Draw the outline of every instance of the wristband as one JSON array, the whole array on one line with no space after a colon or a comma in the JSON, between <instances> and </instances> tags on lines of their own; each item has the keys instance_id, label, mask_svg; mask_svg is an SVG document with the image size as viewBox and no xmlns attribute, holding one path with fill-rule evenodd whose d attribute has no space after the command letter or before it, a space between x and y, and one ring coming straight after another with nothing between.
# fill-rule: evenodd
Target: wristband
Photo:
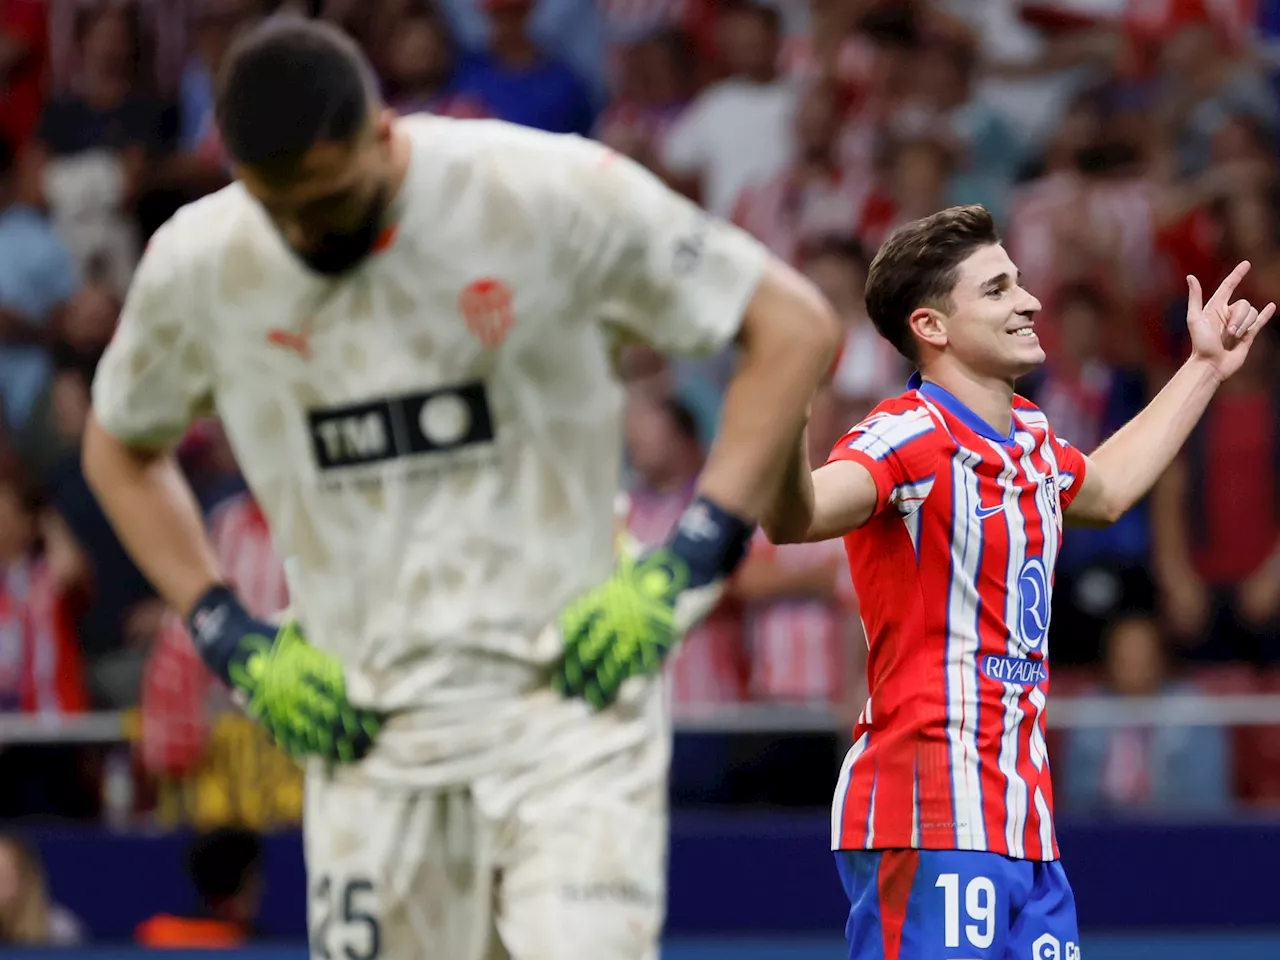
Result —
<instances>
[{"instance_id":1,"label":"wristband","mask_svg":"<svg viewBox=\"0 0 1280 960\"><path fill-rule=\"evenodd\" d=\"M196 603L188 618L189 631L202 660L226 685L233 686L229 670L238 653L243 655L242 642L247 635L262 635L262 629L258 622L248 614L231 589L221 583L209 588Z\"/></svg>"},{"instance_id":2,"label":"wristband","mask_svg":"<svg viewBox=\"0 0 1280 960\"><path fill-rule=\"evenodd\" d=\"M705 496L698 496L684 512L667 545L669 551L684 562L689 572L689 587L696 588L729 578L743 560L755 529L755 523L750 523L720 507Z\"/></svg>"}]
</instances>

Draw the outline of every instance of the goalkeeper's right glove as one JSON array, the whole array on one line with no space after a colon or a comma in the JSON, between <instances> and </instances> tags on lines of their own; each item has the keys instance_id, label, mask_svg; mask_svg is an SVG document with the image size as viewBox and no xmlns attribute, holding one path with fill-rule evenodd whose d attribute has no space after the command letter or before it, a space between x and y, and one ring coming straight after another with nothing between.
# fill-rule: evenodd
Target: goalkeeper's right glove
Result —
<instances>
[{"instance_id":1,"label":"goalkeeper's right glove","mask_svg":"<svg viewBox=\"0 0 1280 960\"><path fill-rule=\"evenodd\" d=\"M625 547L615 572L607 581L570 603L550 628L564 649L551 679L552 687L564 695L582 698L598 710L616 701L625 683L633 677L650 677L659 673L686 634L711 612L722 595L733 572L744 557L755 526L701 496L690 505L667 544L635 558Z\"/></svg>"},{"instance_id":2,"label":"goalkeeper's right glove","mask_svg":"<svg viewBox=\"0 0 1280 960\"><path fill-rule=\"evenodd\" d=\"M347 698L344 668L336 658L313 647L306 641L296 620L289 619L279 628L250 616L229 588L218 584L205 593L189 616L190 633L206 665L231 689L234 698L250 717L261 723L282 750L299 760L314 756L334 762L355 762L368 753L382 725L381 714L353 706Z\"/></svg>"}]
</instances>

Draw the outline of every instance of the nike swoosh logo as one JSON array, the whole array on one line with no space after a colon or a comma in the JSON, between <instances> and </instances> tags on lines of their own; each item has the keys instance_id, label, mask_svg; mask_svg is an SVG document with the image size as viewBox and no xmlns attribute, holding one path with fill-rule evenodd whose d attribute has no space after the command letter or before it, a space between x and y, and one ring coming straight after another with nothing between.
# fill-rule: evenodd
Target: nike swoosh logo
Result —
<instances>
[{"instance_id":1,"label":"nike swoosh logo","mask_svg":"<svg viewBox=\"0 0 1280 960\"><path fill-rule=\"evenodd\" d=\"M975 509L975 515L980 519L985 519L995 515L1004 511L1005 507L1001 504L993 507L984 507L980 505Z\"/></svg>"}]
</instances>

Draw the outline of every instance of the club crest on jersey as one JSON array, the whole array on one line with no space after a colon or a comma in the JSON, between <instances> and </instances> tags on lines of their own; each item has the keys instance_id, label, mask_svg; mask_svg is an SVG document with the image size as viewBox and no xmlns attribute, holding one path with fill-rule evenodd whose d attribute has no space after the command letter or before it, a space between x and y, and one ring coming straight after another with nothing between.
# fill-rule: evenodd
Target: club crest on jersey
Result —
<instances>
[{"instance_id":1,"label":"club crest on jersey","mask_svg":"<svg viewBox=\"0 0 1280 960\"><path fill-rule=\"evenodd\" d=\"M1032 556L1025 561L1019 574L1016 586L1018 594L1020 611L1018 627L1022 642L1028 650L1036 650L1040 648L1048 632L1050 617L1050 598L1049 575L1041 558Z\"/></svg>"},{"instance_id":2,"label":"club crest on jersey","mask_svg":"<svg viewBox=\"0 0 1280 960\"><path fill-rule=\"evenodd\" d=\"M459 296L458 306L470 332L485 346L491 349L501 345L514 322L513 293L503 281L490 277L483 277L469 283Z\"/></svg>"},{"instance_id":3,"label":"club crest on jersey","mask_svg":"<svg viewBox=\"0 0 1280 960\"><path fill-rule=\"evenodd\" d=\"M1050 513L1055 520L1060 520L1059 499L1059 489L1058 480L1055 475L1051 474L1041 479L1044 486L1045 498Z\"/></svg>"}]
</instances>

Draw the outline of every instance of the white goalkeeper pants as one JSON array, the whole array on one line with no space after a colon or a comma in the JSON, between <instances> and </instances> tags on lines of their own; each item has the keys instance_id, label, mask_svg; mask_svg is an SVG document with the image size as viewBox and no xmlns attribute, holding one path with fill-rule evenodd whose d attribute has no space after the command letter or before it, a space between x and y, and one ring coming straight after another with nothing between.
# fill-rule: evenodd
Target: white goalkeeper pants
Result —
<instances>
[{"instance_id":1,"label":"white goalkeeper pants","mask_svg":"<svg viewBox=\"0 0 1280 960\"><path fill-rule=\"evenodd\" d=\"M656 960L664 916L667 827L665 777L650 777L639 787L633 774L639 758L623 754L552 784L535 785L512 800L497 782L426 791L399 790L329 775L320 767L307 773L305 827L311 957L320 960Z\"/></svg>"}]
</instances>

